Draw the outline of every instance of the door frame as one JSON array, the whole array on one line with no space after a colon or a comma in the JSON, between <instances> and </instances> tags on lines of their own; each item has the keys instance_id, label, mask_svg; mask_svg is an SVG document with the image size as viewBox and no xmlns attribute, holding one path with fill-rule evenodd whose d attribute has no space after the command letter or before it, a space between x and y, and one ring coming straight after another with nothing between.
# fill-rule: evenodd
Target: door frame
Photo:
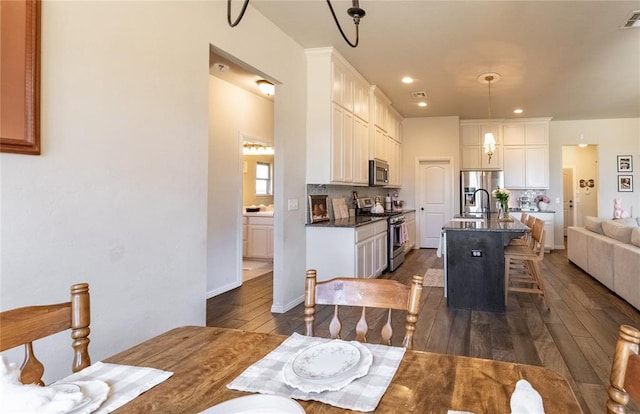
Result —
<instances>
[{"instance_id":1,"label":"door frame","mask_svg":"<svg viewBox=\"0 0 640 414\"><path fill-rule=\"evenodd\" d=\"M419 183L420 166L422 162L435 162L440 161L448 163L451 168L451 175L450 177L452 185L452 189L450 197L450 212L453 217L455 209L455 198L459 191L459 179L456 183L455 177L457 169L456 170L456 165L452 156L416 156L414 163L414 197L416 209L416 247L421 249L421 216L419 213L419 208L418 204L420 191L420 181Z\"/></svg>"},{"instance_id":2,"label":"door frame","mask_svg":"<svg viewBox=\"0 0 640 414\"><path fill-rule=\"evenodd\" d=\"M573 201L574 207L571 209L572 223L574 227L576 224L577 216L576 212L577 212L576 204L575 200L576 196L575 186L576 188L575 181L576 170L575 166L571 165L572 166L563 166L562 170L566 169L571 171L571 190L572 194L571 196ZM565 204L564 195L565 191L564 186L564 179L563 181L563 187L562 191L563 195L563 237L566 237L567 233L567 226L566 221L567 223L566 217L564 213L564 202Z\"/></svg>"}]
</instances>

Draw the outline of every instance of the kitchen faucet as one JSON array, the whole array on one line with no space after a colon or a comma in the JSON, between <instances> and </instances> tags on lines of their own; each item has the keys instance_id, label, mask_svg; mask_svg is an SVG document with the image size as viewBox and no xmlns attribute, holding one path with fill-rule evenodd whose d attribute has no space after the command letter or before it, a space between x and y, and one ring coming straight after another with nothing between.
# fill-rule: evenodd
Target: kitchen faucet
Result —
<instances>
[{"instance_id":1,"label":"kitchen faucet","mask_svg":"<svg viewBox=\"0 0 640 414\"><path fill-rule=\"evenodd\" d=\"M476 193L480 191L484 192L487 196L487 210L486 212L489 216L491 213L491 197L489 193L486 189L480 188L476 190L475 190L472 196L474 199L475 201L475 197Z\"/></svg>"}]
</instances>

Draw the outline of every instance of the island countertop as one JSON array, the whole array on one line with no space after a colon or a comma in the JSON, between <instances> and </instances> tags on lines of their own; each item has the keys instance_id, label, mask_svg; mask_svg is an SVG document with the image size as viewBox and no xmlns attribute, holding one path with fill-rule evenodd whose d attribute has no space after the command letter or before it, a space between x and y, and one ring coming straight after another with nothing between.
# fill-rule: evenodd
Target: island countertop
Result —
<instances>
[{"instance_id":1,"label":"island countertop","mask_svg":"<svg viewBox=\"0 0 640 414\"><path fill-rule=\"evenodd\" d=\"M456 216L442 227L444 231L474 231L512 233L522 234L524 232L528 232L529 228L518 220L508 221L502 221L498 219L498 213L487 215L486 214L481 217L464 217Z\"/></svg>"}]
</instances>

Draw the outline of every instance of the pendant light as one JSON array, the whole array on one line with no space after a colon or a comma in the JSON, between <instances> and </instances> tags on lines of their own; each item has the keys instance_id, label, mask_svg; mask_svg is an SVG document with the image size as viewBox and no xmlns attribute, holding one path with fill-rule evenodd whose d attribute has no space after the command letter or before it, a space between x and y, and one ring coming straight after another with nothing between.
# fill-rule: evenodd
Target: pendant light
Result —
<instances>
[{"instance_id":1,"label":"pendant light","mask_svg":"<svg viewBox=\"0 0 640 414\"><path fill-rule=\"evenodd\" d=\"M363 9L359 7L359 0L352 0L352 7L347 10L347 14L353 19L356 31L356 37L355 42L352 43L345 35L335 13L330 0L326 0L331 13L340 33L345 41L353 48L357 47L359 42L359 27L360 19L364 17L366 13ZM236 19L232 22L231 13L231 4L232 0L227 0L227 22L230 27L236 27L242 19L248 6L250 0L244 0L241 10Z\"/></svg>"},{"instance_id":2,"label":"pendant light","mask_svg":"<svg viewBox=\"0 0 640 414\"><path fill-rule=\"evenodd\" d=\"M498 82L501 78L501 74L491 72L483 74L478 77L479 82L488 84L488 105L489 121L489 125L491 125L491 82ZM496 146L496 140L493 132L490 131L484 134L483 150L488 157L489 165L491 162L491 158L495 152Z\"/></svg>"}]
</instances>

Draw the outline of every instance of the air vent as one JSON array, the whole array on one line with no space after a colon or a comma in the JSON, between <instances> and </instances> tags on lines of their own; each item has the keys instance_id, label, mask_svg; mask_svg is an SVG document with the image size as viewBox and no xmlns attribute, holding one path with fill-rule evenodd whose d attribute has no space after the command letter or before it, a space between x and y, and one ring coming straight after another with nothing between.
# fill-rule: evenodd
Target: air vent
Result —
<instances>
[{"instance_id":1,"label":"air vent","mask_svg":"<svg viewBox=\"0 0 640 414\"><path fill-rule=\"evenodd\" d=\"M426 92L422 91L417 91L419 92L411 92L411 96L415 98L422 99L426 99L427 97L427 96Z\"/></svg>"},{"instance_id":2,"label":"air vent","mask_svg":"<svg viewBox=\"0 0 640 414\"><path fill-rule=\"evenodd\" d=\"M640 27L640 10L636 11L633 11L630 16L626 22L623 26L623 28L625 28Z\"/></svg>"}]
</instances>

